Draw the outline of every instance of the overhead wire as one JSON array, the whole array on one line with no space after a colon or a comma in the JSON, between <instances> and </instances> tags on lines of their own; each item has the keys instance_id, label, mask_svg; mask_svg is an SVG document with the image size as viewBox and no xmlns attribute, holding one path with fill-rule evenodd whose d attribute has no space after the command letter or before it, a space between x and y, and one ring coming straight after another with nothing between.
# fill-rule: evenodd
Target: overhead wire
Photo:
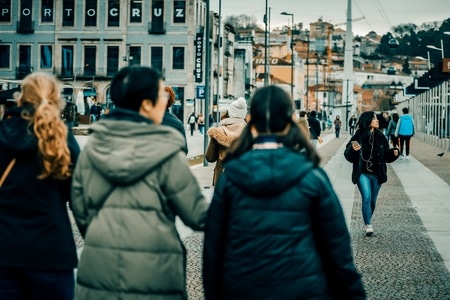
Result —
<instances>
[{"instance_id":1,"label":"overhead wire","mask_svg":"<svg viewBox=\"0 0 450 300\"><path fill-rule=\"evenodd\" d=\"M383 8L379 0L375 0L374 2L376 5L381 15L386 22L390 29L394 27L393 26Z\"/></svg>"},{"instance_id":2,"label":"overhead wire","mask_svg":"<svg viewBox=\"0 0 450 300\"><path fill-rule=\"evenodd\" d=\"M356 1L353 1L353 2L359 11L362 16L363 16L366 21L368 25L371 30L371 31L375 31L374 30L372 26L368 20L368 19L364 14L359 6Z\"/></svg>"}]
</instances>

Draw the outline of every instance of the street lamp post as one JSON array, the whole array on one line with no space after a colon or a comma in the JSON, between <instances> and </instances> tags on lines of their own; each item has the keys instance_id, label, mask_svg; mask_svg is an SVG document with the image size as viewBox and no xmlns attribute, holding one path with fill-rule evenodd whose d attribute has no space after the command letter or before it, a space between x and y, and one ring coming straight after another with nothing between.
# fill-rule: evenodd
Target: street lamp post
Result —
<instances>
[{"instance_id":1,"label":"street lamp post","mask_svg":"<svg viewBox=\"0 0 450 300\"><path fill-rule=\"evenodd\" d=\"M294 18L294 14L285 12L282 12L281 15L284 15L291 16L291 39L290 43L291 53L291 97L294 101L294 94L293 90L294 84L294 51L293 34Z\"/></svg>"},{"instance_id":2,"label":"street lamp post","mask_svg":"<svg viewBox=\"0 0 450 300\"><path fill-rule=\"evenodd\" d=\"M265 48L264 67L264 86L266 86L269 84L268 65L268 0L266 0L265 3L265 12L264 16L265 30Z\"/></svg>"},{"instance_id":3,"label":"street lamp post","mask_svg":"<svg viewBox=\"0 0 450 300\"><path fill-rule=\"evenodd\" d=\"M315 88L316 93L315 97L316 105L315 109L317 114L318 114L318 97L319 99L318 94L318 55L316 52L316 90Z\"/></svg>"},{"instance_id":4,"label":"street lamp post","mask_svg":"<svg viewBox=\"0 0 450 300\"><path fill-rule=\"evenodd\" d=\"M444 55L443 41L442 39L440 40L441 44L441 48L436 47L432 45L427 45L427 48L436 50L441 51L441 56L443 60L445 56Z\"/></svg>"},{"instance_id":5,"label":"street lamp post","mask_svg":"<svg viewBox=\"0 0 450 300\"><path fill-rule=\"evenodd\" d=\"M307 68L306 73L306 110L309 111L309 93L308 95L309 89L309 62L310 38L310 34L309 29L307 32L306 30L307 36L307 51L306 64Z\"/></svg>"}]
</instances>

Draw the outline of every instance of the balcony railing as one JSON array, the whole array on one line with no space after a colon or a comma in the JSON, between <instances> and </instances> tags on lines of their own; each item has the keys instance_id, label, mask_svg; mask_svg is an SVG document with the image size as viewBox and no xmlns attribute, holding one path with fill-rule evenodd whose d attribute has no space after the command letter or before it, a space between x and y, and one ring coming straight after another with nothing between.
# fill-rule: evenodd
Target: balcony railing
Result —
<instances>
[{"instance_id":1,"label":"balcony railing","mask_svg":"<svg viewBox=\"0 0 450 300\"><path fill-rule=\"evenodd\" d=\"M78 78L82 79L84 78L101 77L112 78L118 71L118 69L112 68L97 68L94 70L90 68L55 68L55 75L59 78L67 78L65 79Z\"/></svg>"},{"instance_id":2,"label":"balcony railing","mask_svg":"<svg viewBox=\"0 0 450 300\"><path fill-rule=\"evenodd\" d=\"M151 34L165 34L166 32L166 23L164 22L149 22L148 25L148 33Z\"/></svg>"},{"instance_id":3,"label":"balcony railing","mask_svg":"<svg viewBox=\"0 0 450 300\"><path fill-rule=\"evenodd\" d=\"M16 28L17 33L34 33L34 26L35 22L31 20L25 19L23 20L17 21L17 30Z\"/></svg>"}]
</instances>

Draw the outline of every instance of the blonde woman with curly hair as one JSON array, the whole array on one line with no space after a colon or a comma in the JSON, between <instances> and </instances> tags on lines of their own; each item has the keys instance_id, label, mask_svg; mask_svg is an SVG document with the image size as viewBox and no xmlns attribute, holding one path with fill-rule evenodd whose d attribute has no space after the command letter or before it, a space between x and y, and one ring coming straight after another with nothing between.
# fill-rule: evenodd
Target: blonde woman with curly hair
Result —
<instances>
[{"instance_id":1,"label":"blonde woman with curly hair","mask_svg":"<svg viewBox=\"0 0 450 300\"><path fill-rule=\"evenodd\" d=\"M0 121L0 177L8 166L12 166L0 189L0 299L73 299L74 287L74 275L73 270L77 264L76 248L68 215L66 203L70 200L72 170L80 150L75 138L68 130L60 116L61 103L60 92L57 82L53 76L38 72L30 74L23 80L17 108L10 111L10 118Z\"/></svg>"}]
</instances>

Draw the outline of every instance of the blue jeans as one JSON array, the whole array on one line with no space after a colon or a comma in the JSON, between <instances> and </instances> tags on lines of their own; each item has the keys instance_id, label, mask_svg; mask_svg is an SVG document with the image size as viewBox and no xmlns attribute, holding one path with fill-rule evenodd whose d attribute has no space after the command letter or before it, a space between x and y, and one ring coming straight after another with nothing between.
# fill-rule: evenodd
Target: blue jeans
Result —
<instances>
[{"instance_id":1,"label":"blue jeans","mask_svg":"<svg viewBox=\"0 0 450 300\"><path fill-rule=\"evenodd\" d=\"M370 174L362 173L357 184L358 188L360 191L362 199L362 214L365 225L372 225L371 220L373 213L375 209L377 199L381 186L376 175Z\"/></svg>"},{"instance_id":2,"label":"blue jeans","mask_svg":"<svg viewBox=\"0 0 450 300\"><path fill-rule=\"evenodd\" d=\"M75 279L73 270L59 271L32 270L16 268L0 268L0 299L5 300L33 300L48 299L69 300L73 300L74 295Z\"/></svg>"}]
</instances>

